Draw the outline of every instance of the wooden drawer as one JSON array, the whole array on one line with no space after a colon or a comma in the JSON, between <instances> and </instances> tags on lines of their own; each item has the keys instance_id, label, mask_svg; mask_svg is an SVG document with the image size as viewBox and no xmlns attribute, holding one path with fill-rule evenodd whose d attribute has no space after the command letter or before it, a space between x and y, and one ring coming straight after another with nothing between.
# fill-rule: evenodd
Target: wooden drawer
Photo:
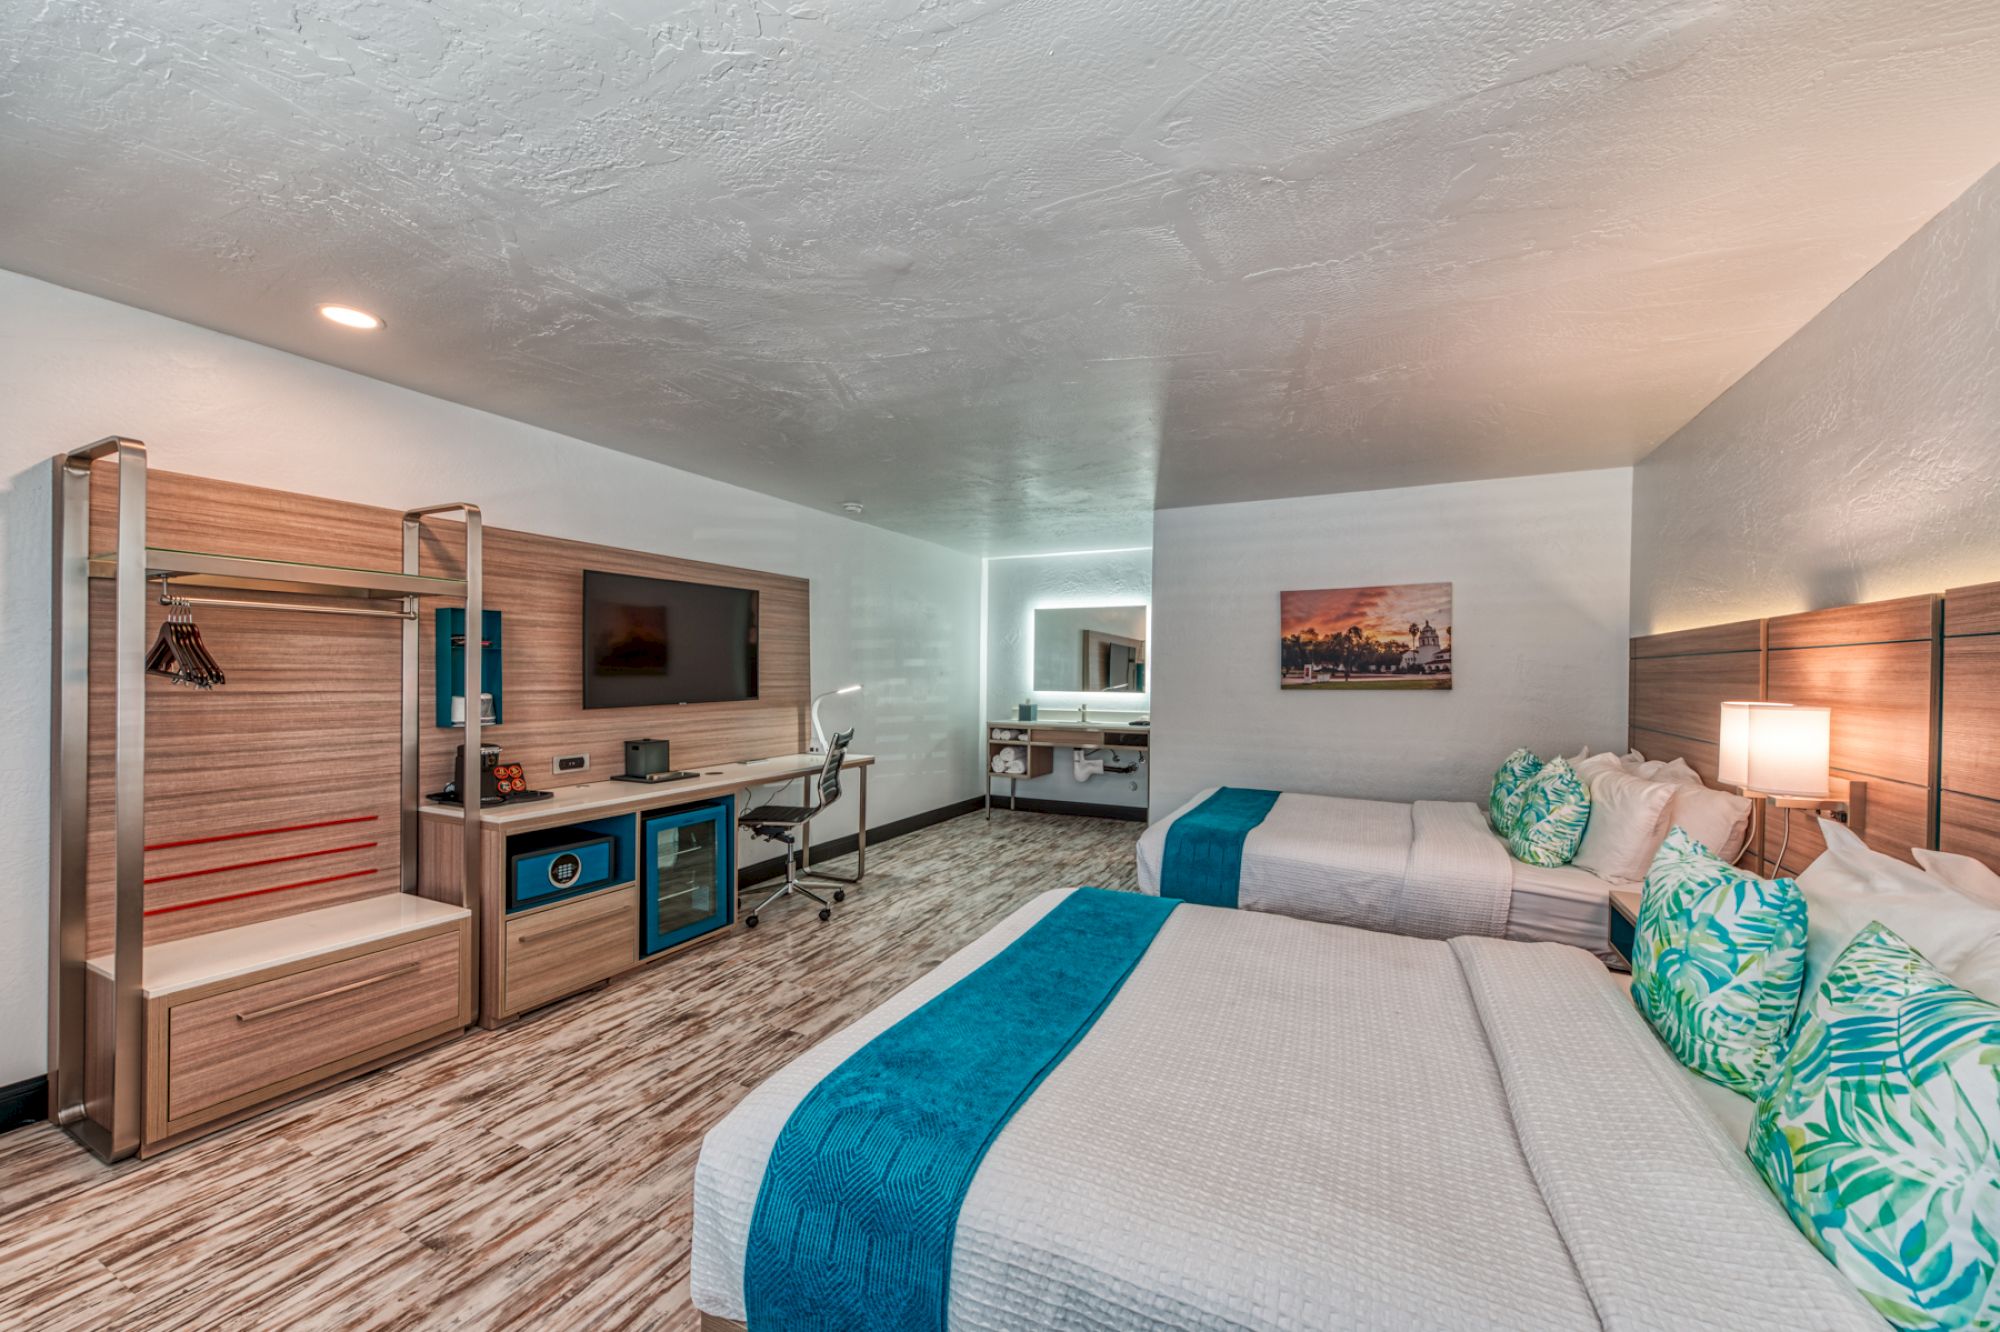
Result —
<instances>
[{"instance_id":1,"label":"wooden drawer","mask_svg":"<svg viewBox=\"0 0 2000 1332\"><path fill-rule=\"evenodd\" d=\"M598 895L509 918L506 923L503 1012L512 1014L550 1002L638 965L639 903L637 887L630 885Z\"/></svg>"},{"instance_id":2,"label":"wooden drawer","mask_svg":"<svg viewBox=\"0 0 2000 1332\"><path fill-rule=\"evenodd\" d=\"M309 1081L312 1074L415 1039L428 1031L463 1024L461 958L464 932L455 929L171 1006L166 1021L167 1052L166 1118L173 1129Z\"/></svg>"},{"instance_id":3,"label":"wooden drawer","mask_svg":"<svg viewBox=\"0 0 2000 1332\"><path fill-rule=\"evenodd\" d=\"M1061 730L1036 727L1033 732L1034 743L1046 745L1091 748L1101 747L1106 743L1102 730L1068 729Z\"/></svg>"}]
</instances>

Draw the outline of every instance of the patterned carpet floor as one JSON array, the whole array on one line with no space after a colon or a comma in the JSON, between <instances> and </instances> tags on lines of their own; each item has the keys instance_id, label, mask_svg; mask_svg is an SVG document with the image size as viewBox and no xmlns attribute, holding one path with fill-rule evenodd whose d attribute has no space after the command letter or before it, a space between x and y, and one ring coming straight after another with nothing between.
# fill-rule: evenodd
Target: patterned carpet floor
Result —
<instances>
[{"instance_id":1,"label":"patterned carpet floor","mask_svg":"<svg viewBox=\"0 0 2000 1332\"><path fill-rule=\"evenodd\" d=\"M107 1168L46 1124L0 1136L0 1327L69 1328L643 1328L690 1332L698 1325L687 1295L692 1175L703 1133L747 1090L805 1048L894 993L1040 891L1083 884L1135 890L1137 823L998 811L964 816L871 849L868 878L823 925L798 898L770 908L762 922L504 1027L465 1038L150 1161ZM852 857L825 867L851 873Z\"/></svg>"}]
</instances>

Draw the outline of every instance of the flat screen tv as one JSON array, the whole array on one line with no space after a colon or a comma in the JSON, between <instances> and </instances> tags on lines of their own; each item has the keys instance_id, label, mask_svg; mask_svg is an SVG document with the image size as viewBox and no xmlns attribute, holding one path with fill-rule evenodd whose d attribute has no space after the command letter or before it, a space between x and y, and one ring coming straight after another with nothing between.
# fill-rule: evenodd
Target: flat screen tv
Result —
<instances>
[{"instance_id":1,"label":"flat screen tv","mask_svg":"<svg viewBox=\"0 0 2000 1332\"><path fill-rule=\"evenodd\" d=\"M582 625L583 708L594 709L746 700L758 697L758 593L752 590L585 570Z\"/></svg>"}]
</instances>

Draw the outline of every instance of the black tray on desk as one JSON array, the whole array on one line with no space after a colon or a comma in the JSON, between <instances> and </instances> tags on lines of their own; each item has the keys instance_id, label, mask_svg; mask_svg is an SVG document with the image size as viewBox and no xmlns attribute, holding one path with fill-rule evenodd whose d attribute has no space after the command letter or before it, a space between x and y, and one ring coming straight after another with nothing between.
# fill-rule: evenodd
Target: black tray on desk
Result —
<instances>
[{"instance_id":1,"label":"black tray on desk","mask_svg":"<svg viewBox=\"0 0 2000 1332\"><path fill-rule=\"evenodd\" d=\"M523 804L551 798L556 794L550 790L531 790L483 798L480 803L482 808L491 808L514 804ZM456 792L426 793L425 800L444 805L457 806L463 804Z\"/></svg>"}]
</instances>

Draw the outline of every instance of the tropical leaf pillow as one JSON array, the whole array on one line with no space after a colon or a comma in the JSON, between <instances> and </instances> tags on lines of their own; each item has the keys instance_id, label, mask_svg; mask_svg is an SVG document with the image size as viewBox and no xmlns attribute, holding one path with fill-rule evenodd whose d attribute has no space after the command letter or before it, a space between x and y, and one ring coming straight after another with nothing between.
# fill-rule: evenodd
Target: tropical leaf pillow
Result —
<instances>
[{"instance_id":1,"label":"tropical leaf pillow","mask_svg":"<svg viewBox=\"0 0 2000 1332\"><path fill-rule=\"evenodd\" d=\"M1511 829L1527 784L1542 769L1543 761L1529 750L1522 748L1510 753L1497 770L1490 790L1488 804L1489 824L1497 834L1505 837Z\"/></svg>"},{"instance_id":2,"label":"tropical leaf pillow","mask_svg":"<svg viewBox=\"0 0 2000 1332\"><path fill-rule=\"evenodd\" d=\"M1558 758L1543 766L1523 789L1516 815L1506 831L1510 851L1515 858L1531 865L1550 867L1567 864L1577 854L1591 817L1591 794L1587 783L1579 777L1566 759Z\"/></svg>"},{"instance_id":3,"label":"tropical leaf pillow","mask_svg":"<svg viewBox=\"0 0 2000 1332\"><path fill-rule=\"evenodd\" d=\"M2000 1238L2000 1008L1957 987L1890 929L1873 923L1846 948L1808 1008L1790 1052L1759 1102L1747 1152L1801 1230L1891 1323L1908 1330L2000 1327L2000 1285L1996 1285Z\"/></svg>"},{"instance_id":4,"label":"tropical leaf pillow","mask_svg":"<svg viewBox=\"0 0 2000 1332\"><path fill-rule=\"evenodd\" d=\"M1680 1062L1713 1081L1752 1096L1761 1092L1780 1061L1797 1011L1806 961L1807 911L1805 898L1792 879L1764 880L1719 860L1676 825L1655 857L1645 882L1634 939L1632 996L1638 1008Z\"/></svg>"}]
</instances>

